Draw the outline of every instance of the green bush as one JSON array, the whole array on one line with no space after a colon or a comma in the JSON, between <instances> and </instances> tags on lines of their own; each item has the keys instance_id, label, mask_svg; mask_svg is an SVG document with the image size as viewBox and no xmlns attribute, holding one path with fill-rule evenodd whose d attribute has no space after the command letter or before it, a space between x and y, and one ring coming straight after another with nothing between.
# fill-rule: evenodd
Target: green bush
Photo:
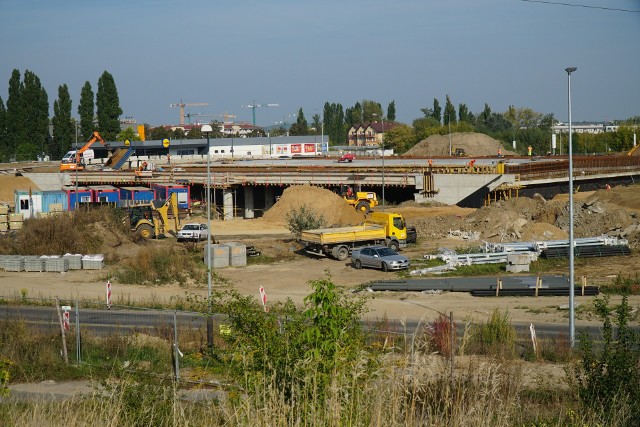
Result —
<instances>
[{"instance_id":1,"label":"green bush","mask_svg":"<svg viewBox=\"0 0 640 427\"><path fill-rule=\"evenodd\" d=\"M320 214L308 205L304 204L296 208L292 208L285 216L288 229L299 238L302 231L307 230L321 228L326 225L326 219Z\"/></svg>"},{"instance_id":2,"label":"green bush","mask_svg":"<svg viewBox=\"0 0 640 427\"><path fill-rule=\"evenodd\" d=\"M582 356L582 363L573 370L573 378L577 393L584 406L589 409L602 413L606 418L621 413L620 408L624 408L626 415L626 420L618 420L621 425L635 425L640 418L640 335L628 324L631 311L626 294L622 299L621 304L614 309L610 307L608 295L601 299L596 299L595 305L598 315L603 319L603 347L596 349L592 339L582 334L580 341L580 349Z\"/></svg>"},{"instance_id":3,"label":"green bush","mask_svg":"<svg viewBox=\"0 0 640 427\"><path fill-rule=\"evenodd\" d=\"M481 354L489 354L501 357L513 357L515 354L515 345L516 333L515 328L511 325L509 316L507 311L501 313L498 309L494 309L488 321L477 326L473 334L473 344L475 351Z\"/></svg>"},{"instance_id":4,"label":"green bush","mask_svg":"<svg viewBox=\"0 0 640 427\"><path fill-rule=\"evenodd\" d=\"M159 247L151 245L141 249L135 258L129 258L123 263L123 267L115 271L113 276L119 283L153 285L160 285L174 283L185 285L192 281L198 282L203 281L206 276L206 271L203 264L198 261L199 255L195 255L180 247Z\"/></svg>"}]
</instances>

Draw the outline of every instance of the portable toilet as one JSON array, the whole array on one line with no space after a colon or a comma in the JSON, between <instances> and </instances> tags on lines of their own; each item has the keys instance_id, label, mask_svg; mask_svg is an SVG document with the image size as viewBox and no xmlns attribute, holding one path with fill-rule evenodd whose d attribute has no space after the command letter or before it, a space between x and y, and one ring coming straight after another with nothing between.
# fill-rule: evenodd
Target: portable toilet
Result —
<instances>
[{"instance_id":1,"label":"portable toilet","mask_svg":"<svg viewBox=\"0 0 640 427\"><path fill-rule=\"evenodd\" d=\"M62 189L67 195L67 210L71 211L75 209L77 205L88 203L92 202L92 194L90 189L86 187L79 187L67 186Z\"/></svg>"},{"instance_id":2,"label":"portable toilet","mask_svg":"<svg viewBox=\"0 0 640 427\"><path fill-rule=\"evenodd\" d=\"M120 206L120 193L118 188L114 186L110 185L96 185L87 187L91 190L92 196L92 202L102 204L110 204L116 206Z\"/></svg>"},{"instance_id":3,"label":"portable toilet","mask_svg":"<svg viewBox=\"0 0 640 427\"><path fill-rule=\"evenodd\" d=\"M149 203L156 198L153 190L147 187L139 186L133 187L123 187L119 188L120 200L120 206L125 207L131 206L136 204Z\"/></svg>"},{"instance_id":4,"label":"portable toilet","mask_svg":"<svg viewBox=\"0 0 640 427\"><path fill-rule=\"evenodd\" d=\"M178 207L184 209L190 208L190 189L189 185L173 183L154 183L151 187L155 192L157 199L166 200L170 198L172 193L176 193L178 201Z\"/></svg>"}]
</instances>

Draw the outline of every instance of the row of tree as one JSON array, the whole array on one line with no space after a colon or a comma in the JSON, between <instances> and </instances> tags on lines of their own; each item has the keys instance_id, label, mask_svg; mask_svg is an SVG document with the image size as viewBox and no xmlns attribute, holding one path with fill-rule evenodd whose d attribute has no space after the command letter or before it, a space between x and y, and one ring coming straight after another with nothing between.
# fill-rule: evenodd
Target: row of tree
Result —
<instances>
[{"instance_id":1,"label":"row of tree","mask_svg":"<svg viewBox=\"0 0 640 427\"><path fill-rule=\"evenodd\" d=\"M120 131L120 119L121 111L117 89L112 75L105 71L99 79L97 92L94 105L94 94L90 81L86 81L81 91L77 112L80 119L78 123L72 116L72 103L68 87L64 84L58 87L58 97L53 104L54 115L50 121L48 95L37 75L27 69L21 79L20 70L14 69L10 78L6 105L0 96L0 156L4 162L11 159L20 160L32 160L41 155L48 155L53 158L59 158L70 149L76 141L84 141L97 129L106 140L115 140Z\"/></svg>"},{"instance_id":2,"label":"row of tree","mask_svg":"<svg viewBox=\"0 0 640 427\"><path fill-rule=\"evenodd\" d=\"M533 147L535 153L545 153L551 150L551 127L557 122L552 114L539 113L527 108L509 107L506 112L493 112L487 103L480 113L474 114L463 102L456 108L447 94L443 110L438 99L434 98L432 106L421 109L423 116L413 121L411 125L396 123L396 110L395 101L390 102L385 113L381 104L371 100L365 100L345 109L340 103L325 103L322 114L314 114L310 125L301 107L296 115L296 121L287 129L283 126L270 129L269 135L327 135L332 145L347 145L348 130L356 125L380 121L394 123L385 134L385 144L401 154L431 135L453 132L479 132L494 137L511 149L513 140L517 142L517 150L524 152L528 146ZM72 116L72 101L66 83L58 87L58 97L53 104L54 116L49 120L48 95L35 74L27 69L22 77L16 68L10 78L6 107L0 96L0 155L3 160L34 160L37 156L46 154L57 160L78 141L85 141L97 129L106 140L140 139L132 128L120 131L120 118L122 111L114 78L107 70L99 77L96 97L88 80L82 88L77 110L79 123ZM625 120L618 131L599 134L574 134L575 152L598 153L629 150L633 145L636 123L640 123L640 115ZM186 132L180 128L173 130L161 126L153 128L145 124L146 139L198 139L203 137L198 128ZM209 137L219 138L224 136L220 130L221 123L212 121L214 131ZM249 136L265 136L266 132L258 128Z\"/></svg>"}]
</instances>

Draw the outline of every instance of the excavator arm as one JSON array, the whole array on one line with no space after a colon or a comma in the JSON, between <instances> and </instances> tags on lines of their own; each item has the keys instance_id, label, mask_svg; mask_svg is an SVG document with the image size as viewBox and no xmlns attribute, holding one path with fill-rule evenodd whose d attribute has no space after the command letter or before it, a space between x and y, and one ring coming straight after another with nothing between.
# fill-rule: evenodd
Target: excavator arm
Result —
<instances>
[{"instance_id":1,"label":"excavator arm","mask_svg":"<svg viewBox=\"0 0 640 427\"><path fill-rule=\"evenodd\" d=\"M79 164L82 157L82 153L89 149L97 140L102 144L108 149L110 149L110 145L105 141L97 131L94 131L91 137L81 148L76 151L76 164Z\"/></svg>"}]
</instances>

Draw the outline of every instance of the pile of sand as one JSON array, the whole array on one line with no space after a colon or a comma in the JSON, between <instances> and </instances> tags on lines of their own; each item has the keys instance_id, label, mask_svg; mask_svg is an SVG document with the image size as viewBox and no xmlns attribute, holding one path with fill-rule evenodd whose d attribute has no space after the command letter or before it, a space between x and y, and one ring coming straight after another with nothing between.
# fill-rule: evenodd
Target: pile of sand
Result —
<instances>
[{"instance_id":1,"label":"pile of sand","mask_svg":"<svg viewBox=\"0 0 640 427\"><path fill-rule=\"evenodd\" d=\"M358 212L341 197L337 194L323 188L306 185L300 185L298 186L291 186L284 190L282 195L275 205L265 212L263 219L272 222L284 223L286 215L293 209L298 209L305 205L325 218L327 226L357 225L364 222L364 215Z\"/></svg>"},{"instance_id":2,"label":"pile of sand","mask_svg":"<svg viewBox=\"0 0 640 427\"><path fill-rule=\"evenodd\" d=\"M457 148L464 149L466 154L471 157L486 157L497 156L498 150L501 150L502 155L516 155L516 153L505 149L501 142L484 134L478 133L451 133L451 146L453 152ZM426 139L421 141L405 153L406 155L419 157L440 156L448 156L450 143L449 135L431 135Z\"/></svg>"}]
</instances>

